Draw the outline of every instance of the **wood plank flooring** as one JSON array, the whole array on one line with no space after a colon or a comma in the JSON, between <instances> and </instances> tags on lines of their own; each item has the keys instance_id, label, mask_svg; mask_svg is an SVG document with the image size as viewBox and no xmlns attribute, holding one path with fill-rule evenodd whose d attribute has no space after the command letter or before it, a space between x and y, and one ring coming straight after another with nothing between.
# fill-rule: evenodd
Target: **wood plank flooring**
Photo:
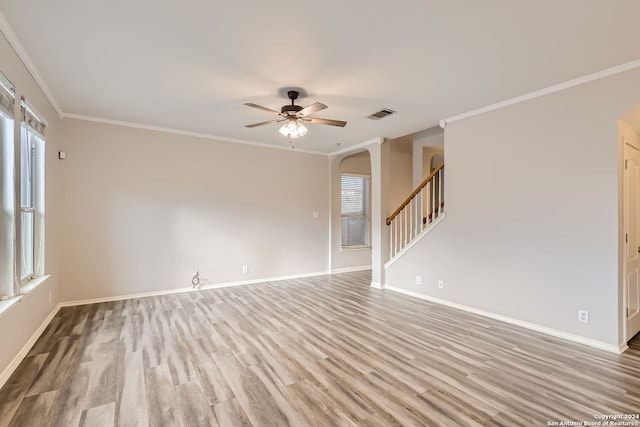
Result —
<instances>
[{"instance_id":1,"label":"wood plank flooring","mask_svg":"<svg viewBox=\"0 0 640 427\"><path fill-rule=\"evenodd\" d=\"M370 273L362 272L284 281L65 308L61 309L0 393L0 426L376 426L545 426L554 421L596 421L595 414L635 414L640 412L640 342L634 341L625 355L614 355L388 291L369 288Z\"/></svg>"}]
</instances>

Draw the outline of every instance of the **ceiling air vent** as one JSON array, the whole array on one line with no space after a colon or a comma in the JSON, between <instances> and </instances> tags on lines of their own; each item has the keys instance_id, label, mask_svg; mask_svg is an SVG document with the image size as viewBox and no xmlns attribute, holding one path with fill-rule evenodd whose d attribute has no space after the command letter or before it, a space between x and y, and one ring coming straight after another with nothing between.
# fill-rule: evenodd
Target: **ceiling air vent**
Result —
<instances>
[{"instance_id":1,"label":"ceiling air vent","mask_svg":"<svg viewBox=\"0 0 640 427\"><path fill-rule=\"evenodd\" d=\"M396 111L386 108L383 109L367 117L368 118L372 120L379 120L383 118L396 113Z\"/></svg>"}]
</instances>

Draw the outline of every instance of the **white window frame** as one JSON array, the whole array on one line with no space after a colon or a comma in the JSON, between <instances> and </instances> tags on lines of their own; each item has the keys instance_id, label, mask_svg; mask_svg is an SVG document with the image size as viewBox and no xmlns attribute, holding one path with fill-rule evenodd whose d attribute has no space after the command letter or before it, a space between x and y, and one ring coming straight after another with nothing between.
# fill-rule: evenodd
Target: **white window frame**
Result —
<instances>
[{"instance_id":1,"label":"white window frame","mask_svg":"<svg viewBox=\"0 0 640 427\"><path fill-rule=\"evenodd\" d=\"M38 277L44 275L44 170L45 163L44 158L45 140L43 132L45 125L24 101L22 101L23 119L21 126L20 147L18 160L19 170L18 197L16 197L19 210L19 214L16 219L16 232L17 248L16 257L19 281L21 286ZM24 144L28 144L29 170L27 176L30 180L25 182L22 168L26 166L23 160ZM31 228L31 234L28 238L28 247L24 248L23 234L28 223L22 223L26 213L30 215L29 224ZM29 185L30 195L29 200L23 205L23 189L25 185ZM26 261L30 261L27 269L25 269Z\"/></svg>"},{"instance_id":2,"label":"white window frame","mask_svg":"<svg viewBox=\"0 0 640 427\"><path fill-rule=\"evenodd\" d=\"M20 198L20 243L19 261L20 271L20 282L25 283L35 277L35 228L36 206L35 208L36 176L36 148L33 140L33 133L27 128L25 124L22 124L22 130L20 150L20 189L21 193ZM23 235L28 226L31 231L28 239L28 245L25 245L25 239ZM25 199L23 195L26 189L29 192ZM25 153L29 160L25 162ZM26 166L27 171L24 170Z\"/></svg>"}]
</instances>

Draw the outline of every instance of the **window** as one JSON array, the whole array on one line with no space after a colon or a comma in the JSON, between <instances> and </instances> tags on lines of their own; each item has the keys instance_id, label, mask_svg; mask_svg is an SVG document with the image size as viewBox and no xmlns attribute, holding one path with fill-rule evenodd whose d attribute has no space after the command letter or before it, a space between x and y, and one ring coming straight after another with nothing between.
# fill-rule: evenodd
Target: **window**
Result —
<instances>
[{"instance_id":1,"label":"window","mask_svg":"<svg viewBox=\"0 0 640 427\"><path fill-rule=\"evenodd\" d=\"M341 228L342 232L341 243L342 248L366 248L370 247L369 238L369 194L370 180L369 176L346 174L341 175Z\"/></svg>"},{"instance_id":2,"label":"window","mask_svg":"<svg viewBox=\"0 0 640 427\"><path fill-rule=\"evenodd\" d=\"M44 141L43 136L44 124L23 101L22 108L23 118L20 147L20 211L19 234L19 277L21 284L42 274L41 267L43 255L44 193Z\"/></svg>"},{"instance_id":3,"label":"window","mask_svg":"<svg viewBox=\"0 0 640 427\"><path fill-rule=\"evenodd\" d=\"M34 276L34 238L35 216L35 137L23 124L21 143L21 165L20 169L21 191L21 203L20 207L21 221L21 249L20 278L23 281Z\"/></svg>"},{"instance_id":4,"label":"window","mask_svg":"<svg viewBox=\"0 0 640 427\"><path fill-rule=\"evenodd\" d=\"M0 72L0 301L6 300L21 292L22 285L28 281L44 274L44 136L45 124L22 98L20 106L22 117L21 133L15 134L16 99L14 86Z\"/></svg>"}]
</instances>

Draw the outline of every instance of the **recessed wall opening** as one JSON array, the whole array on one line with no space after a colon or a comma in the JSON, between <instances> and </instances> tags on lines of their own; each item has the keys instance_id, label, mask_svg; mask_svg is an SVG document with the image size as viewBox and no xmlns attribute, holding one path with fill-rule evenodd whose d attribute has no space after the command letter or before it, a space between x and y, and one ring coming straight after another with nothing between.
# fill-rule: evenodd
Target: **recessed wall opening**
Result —
<instances>
[{"instance_id":1,"label":"recessed wall opening","mask_svg":"<svg viewBox=\"0 0 640 427\"><path fill-rule=\"evenodd\" d=\"M340 250L369 250L371 246L371 164L369 152L362 152L347 157L340 163L340 218L341 222L340 233Z\"/></svg>"}]
</instances>

